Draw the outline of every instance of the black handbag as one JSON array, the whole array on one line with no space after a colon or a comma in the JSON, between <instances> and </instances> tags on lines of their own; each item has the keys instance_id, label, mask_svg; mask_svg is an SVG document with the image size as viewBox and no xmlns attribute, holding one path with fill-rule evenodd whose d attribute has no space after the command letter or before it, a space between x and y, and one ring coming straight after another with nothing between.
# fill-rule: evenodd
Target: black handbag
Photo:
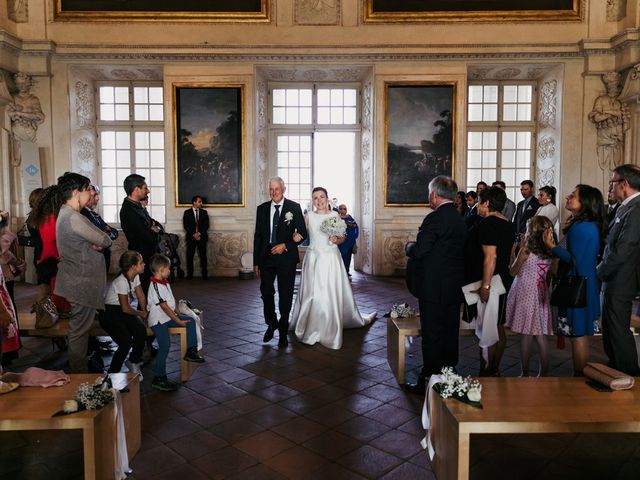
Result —
<instances>
[{"instance_id":1,"label":"black handbag","mask_svg":"<svg viewBox=\"0 0 640 480\"><path fill-rule=\"evenodd\" d=\"M550 302L553 306L564 308L585 308L587 303L586 294L588 277L579 275L575 259L572 253L571 257L573 266L572 270L575 274L568 273L560 276L551 293Z\"/></svg>"}]
</instances>

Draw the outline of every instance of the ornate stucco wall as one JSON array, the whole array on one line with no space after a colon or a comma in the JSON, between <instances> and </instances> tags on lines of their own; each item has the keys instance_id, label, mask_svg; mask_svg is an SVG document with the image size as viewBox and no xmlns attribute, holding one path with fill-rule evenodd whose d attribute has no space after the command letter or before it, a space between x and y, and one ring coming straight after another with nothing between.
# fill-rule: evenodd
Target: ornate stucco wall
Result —
<instances>
[{"instance_id":1,"label":"ornate stucco wall","mask_svg":"<svg viewBox=\"0 0 640 480\"><path fill-rule=\"evenodd\" d=\"M582 21L545 22L472 22L397 24L364 24L361 0L314 2L302 0L271 0L271 18L268 23L146 22L55 22L52 0L25 0L28 16L11 19L8 13L9 2L2 0L0 4L0 68L10 72L23 71L33 76L46 119L37 135L47 183L68 169L95 176L98 171L92 89L97 80L125 78L162 81L165 88L165 109L167 229L181 233L182 209L174 207L172 88L174 82L232 82L245 85L246 171L246 205L242 208L210 208L213 225L210 252L210 271L218 275L236 275L241 252L251 249L255 206L266 198L265 182L276 168L269 153L268 116L268 85L275 74L283 75L279 80L354 81L360 85L362 104L359 174L359 205L354 212L362 227L355 267L376 275L391 275L404 269L403 243L413 237L428 209L384 207L384 82L396 80L443 80L456 82L455 175L465 185L465 98L469 80L521 78L535 79L538 90L538 133L535 156L536 185L555 184L560 200L581 181L605 188L607 173L595 167L596 130L587 117L595 99L602 91L601 73L617 70L626 80L640 60L639 6L635 0L584 0ZM624 158L637 162L639 113L635 109ZM0 116L0 127L9 128L5 114ZM24 215L24 205L18 205L15 214ZM630 104L638 97L627 94Z\"/></svg>"}]
</instances>

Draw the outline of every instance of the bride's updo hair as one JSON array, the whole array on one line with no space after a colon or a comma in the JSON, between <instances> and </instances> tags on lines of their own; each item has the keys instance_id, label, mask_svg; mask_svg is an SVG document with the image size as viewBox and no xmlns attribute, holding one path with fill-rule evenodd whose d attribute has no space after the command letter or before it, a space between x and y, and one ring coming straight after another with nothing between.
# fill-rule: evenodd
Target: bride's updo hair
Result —
<instances>
[{"instance_id":1,"label":"bride's updo hair","mask_svg":"<svg viewBox=\"0 0 640 480\"><path fill-rule=\"evenodd\" d=\"M320 191L324 192L326 197L328 198L328 194L327 190L323 187L314 187L312 191L312 196L315 192Z\"/></svg>"}]
</instances>

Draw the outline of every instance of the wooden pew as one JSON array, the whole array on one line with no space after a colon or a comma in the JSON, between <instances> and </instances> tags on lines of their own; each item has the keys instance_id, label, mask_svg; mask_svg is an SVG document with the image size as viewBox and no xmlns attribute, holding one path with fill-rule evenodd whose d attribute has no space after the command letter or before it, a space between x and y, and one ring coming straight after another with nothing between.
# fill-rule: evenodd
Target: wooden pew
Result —
<instances>
[{"instance_id":1,"label":"wooden pew","mask_svg":"<svg viewBox=\"0 0 640 480\"><path fill-rule=\"evenodd\" d=\"M20 335L27 337L37 337L52 338L67 337L69 332L69 319L60 319L53 327L44 329L39 329L35 327L35 314L28 312L20 312L18 315L20 326ZM172 327L168 329L170 335L179 335L180 339L180 361L181 381L187 381L198 364L183 360L187 350L187 337L186 328L178 327ZM101 327L96 318L89 334L95 336L109 336ZM147 336L153 336L152 330L147 327Z\"/></svg>"}]
</instances>

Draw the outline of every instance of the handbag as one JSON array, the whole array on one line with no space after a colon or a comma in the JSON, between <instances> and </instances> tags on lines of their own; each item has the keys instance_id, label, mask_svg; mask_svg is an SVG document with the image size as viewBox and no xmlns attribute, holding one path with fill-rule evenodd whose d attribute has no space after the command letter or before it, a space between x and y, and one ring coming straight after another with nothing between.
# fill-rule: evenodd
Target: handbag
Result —
<instances>
[{"instance_id":1,"label":"handbag","mask_svg":"<svg viewBox=\"0 0 640 480\"><path fill-rule=\"evenodd\" d=\"M557 307L566 308L585 308L587 303L586 294L588 277L579 275L575 258L572 253L571 256L574 274L569 273L560 277L556 283L551 293L550 304Z\"/></svg>"},{"instance_id":2,"label":"handbag","mask_svg":"<svg viewBox=\"0 0 640 480\"><path fill-rule=\"evenodd\" d=\"M34 303L32 310L35 314L35 329L44 329L53 327L59 321L59 316L56 305L53 302L50 296L47 297Z\"/></svg>"}]
</instances>

